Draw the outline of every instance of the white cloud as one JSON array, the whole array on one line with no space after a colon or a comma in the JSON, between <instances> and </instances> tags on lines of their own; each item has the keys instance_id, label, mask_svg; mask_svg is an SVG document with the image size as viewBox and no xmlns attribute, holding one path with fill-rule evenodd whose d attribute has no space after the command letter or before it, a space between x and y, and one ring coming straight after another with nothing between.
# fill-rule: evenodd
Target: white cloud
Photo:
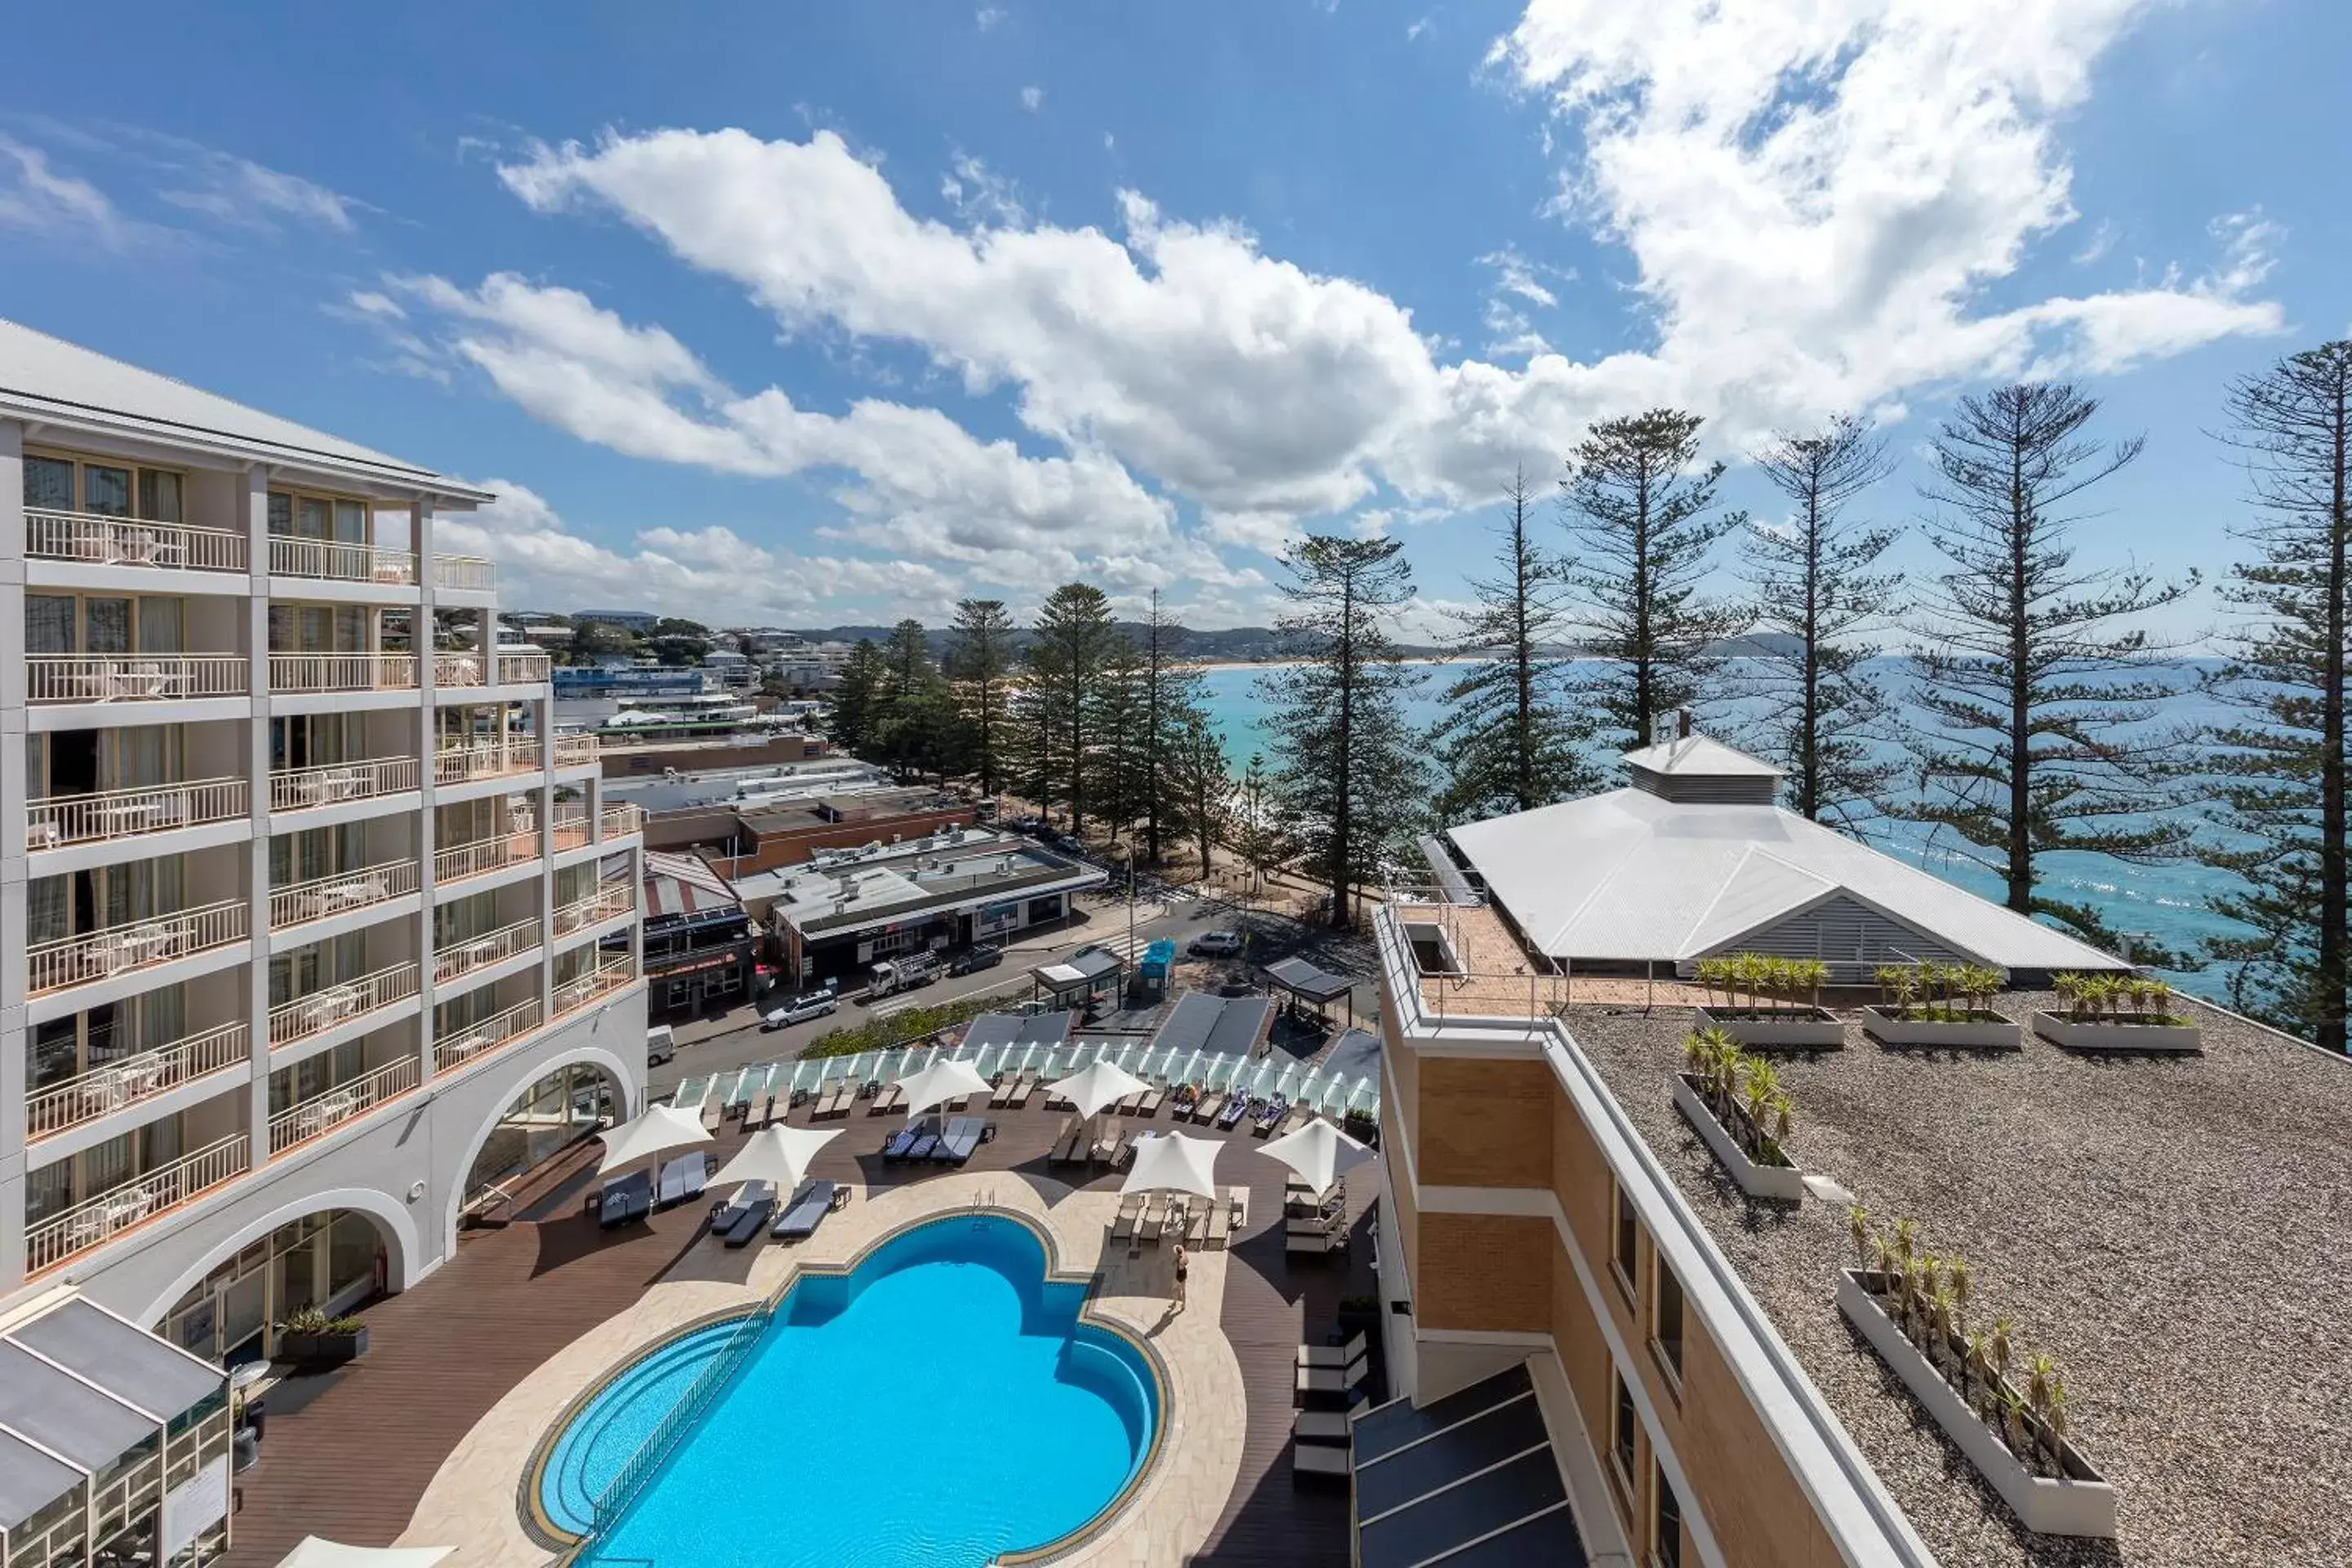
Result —
<instances>
[{"instance_id":1,"label":"white cloud","mask_svg":"<svg viewBox=\"0 0 2352 1568\"><path fill-rule=\"evenodd\" d=\"M349 308L362 315L394 320L404 319L405 312L396 302L380 291L360 289L352 291L346 299Z\"/></svg>"},{"instance_id":2,"label":"white cloud","mask_svg":"<svg viewBox=\"0 0 2352 1568\"><path fill-rule=\"evenodd\" d=\"M193 157L187 171L197 181L194 186L163 190L158 196L168 204L241 226L275 232L281 219L290 219L345 235L356 231L352 200L314 182L232 154L173 140L171 144L184 148Z\"/></svg>"},{"instance_id":3,"label":"white cloud","mask_svg":"<svg viewBox=\"0 0 2352 1568\"><path fill-rule=\"evenodd\" d=\"M1411 23L1405 30L1404 35L1408 42L1416 41L1430 30L1433 25L1431 16L1424 16Z\"/></svg>"},{"instance_id":4,"label":"white cloud","mask_svg":"<svg viewBox=\"0 0 2352 1568\"><path fill-rule=\"evenodd\" d=\"M1019 96L1023 108L1032 113L1039 112L1045 95L1042 87L1031 85L1021 89Z\"/></svg>"},{"instance_id":5,"label":"white cloud","mask_svg":"<svg viewBox=\"0 0 2352 1568\"><path fill-rule=\"evenodd\" d=\"M975 13L975 25L979 30L984 32L992 30L1006 19L1007 13L1003 7L993 5L983 5Z\"/></svg>"},{"instance_id":6,"label":"white cloud","mask_svg":"<svg viewBox=\"0 0 2352 1568\"><path fill-rule=\"evenodd\" d=\"M111 247L121 244L128 229L109 197L88 181L53 169L44 151L0 135L0 226L44 236L75 236L89 237Z\"/></svg>"}]
</instances>

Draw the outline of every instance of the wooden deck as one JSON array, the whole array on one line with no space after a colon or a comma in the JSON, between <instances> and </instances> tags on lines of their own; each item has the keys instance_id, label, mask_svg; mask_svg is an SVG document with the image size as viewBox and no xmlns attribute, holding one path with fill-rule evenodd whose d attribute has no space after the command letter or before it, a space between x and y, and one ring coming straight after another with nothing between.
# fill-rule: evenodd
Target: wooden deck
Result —
<instances>
[{"instance_id":1,"label":"wooden deck","mask_svg":"<svg viewBox=\"0 0 2352 1568\"><path fill-rule=\"evenodd\" d=\"M239 1499L227 1568L270 1568L307 1533L359 1545L389 1545L407 1526L420 1496L446 1457L488 1408L552 1352L631 1303L697 1240L707 1208L696 1204L655 1215L651 1224L606 1236L583 1211L596 1151L591 1144L551 1162L520 1196L511 1223L467 1235L451 1262L411 1290L365 1310L372 1346L363 1359L332 1373L295 1379L271 1391L260 1461L236 1479ZM1328 1332L1341 1295L1372 1290L1366 1206L1376 1191L1376 1166L1349 1178L1357 1237L1345 1258L1288 1260L1281 1236L1282 1167L1236 1150L1220 1159L1220 1180L1251 1184L1250 1227L1236 1238L1222 1317L1247 1387L1248 1426L1241 1472L1223 1515L1196 1562L1305 1568L1348 1562L1347 1489L1328 1481L1294 1486L1287 1455L1295 1346ZM1001 1128L966 1168L1011 1172L1066 1184L1085 1172L1045 1163L1064 1113L1044 1110L1041 1092L1026 1111L986 1111ZM878 1160L878 1147L904 1118L869 1116L863 1102L849 1116L824 1123L845 1131L816 1161L812 1174L879 1188L922 1176ZM722 1160L742 1139L740 1123L730 1121L713 1148ZM1118 1178L1104 1172L1084 1184L1110 1188ZM1229 1139L1255 1148L1259 1141L1238 1130Z\"/></svg>"}]
</instances>

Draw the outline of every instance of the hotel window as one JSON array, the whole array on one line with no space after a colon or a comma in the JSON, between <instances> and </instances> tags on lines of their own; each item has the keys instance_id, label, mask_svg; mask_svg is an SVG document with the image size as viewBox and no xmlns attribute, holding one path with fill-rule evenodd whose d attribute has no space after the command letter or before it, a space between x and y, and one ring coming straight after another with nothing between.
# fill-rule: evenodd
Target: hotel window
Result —
<instances>
[{"instance_id":1,"label":"hotel window","mask_svg":"<svg viewBox=\"0 0 2352 1568\"><path fill-rule=\"evenodd\" d=\"M1684 1372L1685 1297L1677 1279L1661 1258L1656 1271L1654 1342L1662 1363L1668 1368L1677 1387Z\"/></svg>"},{"instance_id":2,"label":"hotel window","mask_svg":"<svg viewBox=\"0 0 2352 1568\"><path fill-rule=\"evenodd\" d=\"M184 743L181 726L169 725L58 731L27 735L27 796L37 800L90 794L96 791L159 786L184 779Z\"/></svg>"},{"instance_id":3,"label":"hotel window","mask_svg":"<svg viewBox=\"0 0 2352 1568\"><path fill-rule=\"evenodd\" d=\"M1682 1561L1682 1513L1678 1498L1662 1465L1654 1469L1652 1532L1652 1562L1659 1568L1681 1568Z\"/></svg>"},{"instance_id":4,"label":"hotel window","mask_svg":"<svg viewBox=\"0 0 2352 1568\"><path fill-rule=\"evenodd\" d=\"M1612 1262L1620 1284L1629 1298L1633 1294L1638 1265L1638 1223L1633 1203L1621 1184L1614 1188L1614 1208L1612 1232Z\"/></svg>"},{"instance_id":5,"label":"hotel window","mask_svg":"<svg viewBox=\"0 0 2352 1568\"><path fill-rule=\"evenodd\" d=\"M27 508L63 512L75 512L174 523L183 521L183 476L176 471L27 453L23 459L23 500Z\"/></svg>"},{"instance_id":6,"label":"hotel window","mask_svg":"<svg viewBox=\"0 0 2352 1568\"><path fill-rule=\"evenodd\" d=\"M1631 1391L1622 1373L1612 1374L1613 1394L1611 1438L1611 1457L1615 1476L1630 1498L1633 1493L1637 1455L1637 1414Z\"/></svg>"},{"instance_id":7,"label":"hotel window","mask_svg":"<svg viewBox=\"0 0 2352 1568\"><path fill-rule=\"evenodd\" d=\"M28 595L25 598L26 653L39 655L113 655L137 653L167 654L184 651L184 605L178 598Z\"/></svg>"},{"instance_id":8,"label":"hotel window","mask_svg":"<svg viewBox=\"0 0 2352 1568\"><path fill-rule=\"evenodd\" d=\"M273 535L358 544L367 542L368 507L366 502L339 498L272 491L268 496L268 530Z\"/></svg>"}]
</instances>

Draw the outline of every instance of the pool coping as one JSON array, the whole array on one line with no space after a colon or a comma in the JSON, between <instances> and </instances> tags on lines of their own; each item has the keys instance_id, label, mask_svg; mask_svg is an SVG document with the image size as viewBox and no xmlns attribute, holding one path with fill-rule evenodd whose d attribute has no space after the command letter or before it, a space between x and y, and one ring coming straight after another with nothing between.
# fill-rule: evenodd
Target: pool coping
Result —
<instances>
[{"instance_id":1,"label":"pool coping","mask_svg":"<svg viewBox=\"0 0 2352 1568\"><path fill-rule=\"evenodd\" d=\"M814 1277L848 1278L883 1246L926 1226L969 1217L1000 1217L1019 1225L1037 1239L1045 1262L1041 1282L1082 1287L1083 1294L1075 1321L1092 1325L1119 1339L1137 1351L1154 1381L1154 1417L1149 1447L1118 1493L1085 1522L1040 1545L991 1555L990 1568L1030 1568L1059 1560L1095 1543L1120 1520L1157 1472L1173 1421L1173 1381L1156 1346L1094 1307L1106 1270L1078 1271L1061 1268L1061 1249L1051 1229L1024 1210L977 1201L913 1218L869 1240L845 1263L798 1263L766 1298L752 1303L710 1310L631 1350L596 1376L550 1421L536 1441L519 1481L518 1513L524 1532L535 1544L559 1554L558 1564L570 1565L596 1540L593 1533L574 1533L549 1518L541 1502L546 1469L562 1436L580 1415L632 1369L683 1340L719 1325L776 1313L803 1279Z\"/></svg>"}]
</instances>

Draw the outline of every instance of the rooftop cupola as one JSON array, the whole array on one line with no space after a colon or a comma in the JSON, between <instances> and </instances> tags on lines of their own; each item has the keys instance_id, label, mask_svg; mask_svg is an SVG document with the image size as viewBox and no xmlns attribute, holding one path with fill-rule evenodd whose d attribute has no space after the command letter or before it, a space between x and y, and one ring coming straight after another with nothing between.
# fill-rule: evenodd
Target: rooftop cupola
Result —
<instances>
[{"instance_id":1,"label":"rooftop cupola","mask_svg":"<svg viewBox=\"0 0 2352 1568\"><path fill-rule=\"evenodd\" d=\"M1686 710L1675 715L1671 737L1623 754L1633 787L1673 802L1691 804L1773 805L1782 772L1765 762L1693 731Z\"/></svg>"}]
</instances>

